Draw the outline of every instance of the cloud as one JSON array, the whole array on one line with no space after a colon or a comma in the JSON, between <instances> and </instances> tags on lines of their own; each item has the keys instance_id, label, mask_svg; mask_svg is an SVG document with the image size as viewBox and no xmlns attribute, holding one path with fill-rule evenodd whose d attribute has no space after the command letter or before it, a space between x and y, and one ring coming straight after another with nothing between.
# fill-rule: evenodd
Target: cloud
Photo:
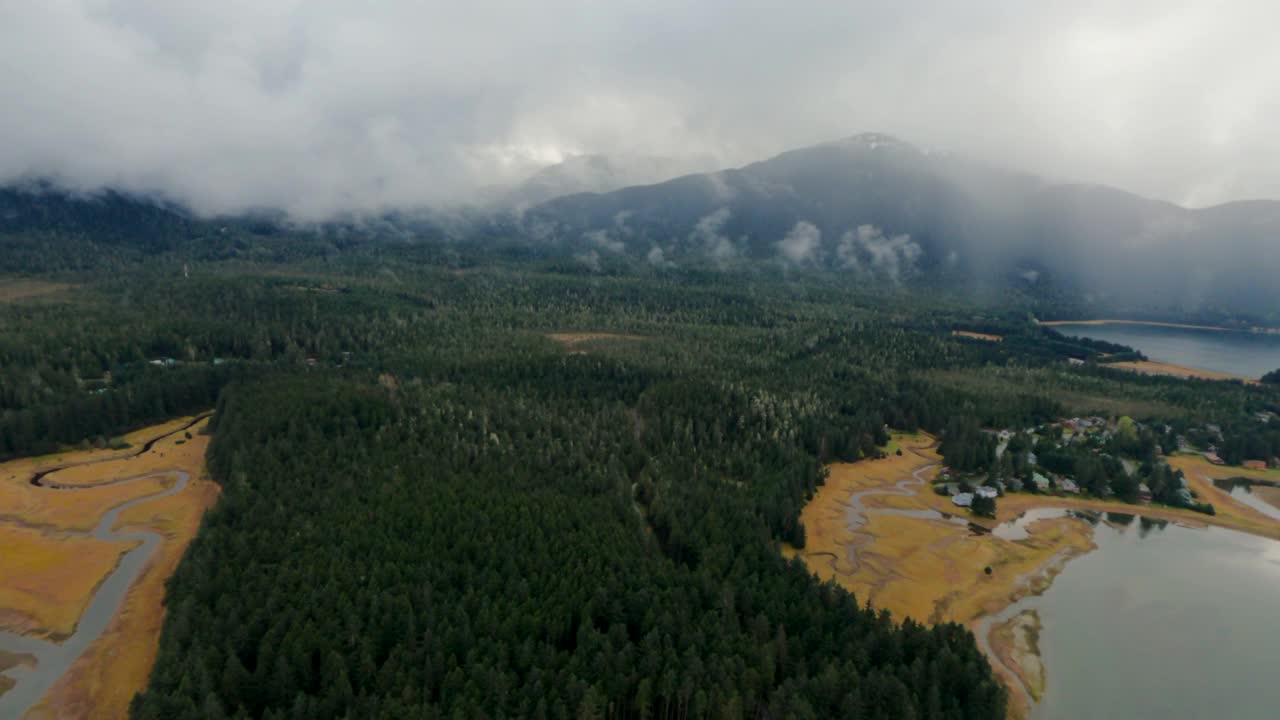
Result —
<instances>
[{"instance_id":1,"label":"cloud","mask_svg":"<svg viewBox=\"0 0 1280 720\"><path fill-rule=\"evenodd\" d=\"M589 250L577 253L573 256L576 261L585 266L592 271L598 273L602 269L599 252L595 250Z\"/></svg>"},{"instance_id":2,"label":"cloud","mask_svg":"<svg viewBox=\"0 0 1280 720\"><path fill-rule=\"evenodd\" d=\"M694 247L695 252L699 251L719 264L723 265L738 255L738 248L729 237L721 233L722 228L731 216L731 211L727 208L721 208L703 217L695 225L694 229L689 236L689 241Z\"/></svg>"},{"instance_id":3,"label":"cloud","mask_svg":"<svg viewBox=\"0 0 1280 720\"><path fill-rule=\"evenodd\" d=\"M787 262L793 265L818 264L821 260L821 231L813 224L803 220L796 223L784 239L777 243L779 256Z\"/></svg>"},{"instance_id":4,"label":"cloud","mask_svg":"<svg viewBox=\"0 0 1280 720\"><path fill-rule=\"evenodd\" d=\"M649 263L656 267L673 267L674 264L666 259L665 252L661 247L654 245L647 254L646 258Z\"/></svg>"},{"instance_id":5,"label":"cloud","mask_svg":"<svg viewBox=\"0 0 1280 720\"><path fill-rule=\"evenodd\" d=\"M906 234L886 237L881 229L870 225L861 225L856 230L845 233L838 244L836 254L840 264L845 268L854 270L866 275L887 279L895 283L899 282L914 270L917 262L923 254L923 249Z\"/></svg>"},{"instance_id":6,"label":"cloud","mask_svg":"<svg viewBox=\"0 0 1280 720\"><path fill-rule=\"evenodd\" d=\"M626 248L625 243L621 240L615 238L611 232L606 230L594 230L584 234L584 239L599 248L610 252L619 254L624 252Z\"/></svg>"},{"instance_id":7,"label":"cloud","mask_svg":"<svg viewBox=\"0 0 1280 720\"><path fill-rule=\"evenodd\" d=\"M728 168L788 149L871 130L1060 178L1106 183L1169 200L1199 204L1280 194L1280 45L1273 42L1280 4L1257 0L976 2L796 0L783 8L719 1L622 0L606 3L561 0L493 6L416 0L386 0L377 4L267 0L177 3L166 0L10 0L0 10L0 67L4 68L6 108L0 115L0 181L39 175L85 189L105 186L164 193L208 214L270 205L310 219L336 212L463 202L491 185L517 182L539 167L582 153L711 156Z\"/></svg>"}]
</instances>

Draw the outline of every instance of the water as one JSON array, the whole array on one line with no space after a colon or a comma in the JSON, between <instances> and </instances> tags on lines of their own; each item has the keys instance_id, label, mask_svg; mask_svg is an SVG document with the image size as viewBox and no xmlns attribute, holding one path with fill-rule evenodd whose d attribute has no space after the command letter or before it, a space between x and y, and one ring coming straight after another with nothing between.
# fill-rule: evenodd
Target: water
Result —
<instances>
[{"instance_id":1,"label":"water","mask_svg":"<svg viewBox=\"0 0 1280 720\"><path fill-rule=\"evenodd\" d=\"M1122 344L1137 349L1153 360L1202 369L1255 378L1280 367L1280 336L1244 332L1205 330L1119 323L1098 325L1073 324L1053 326L1054 330L1069 336L1080 336Z\"/></svg>"},{"instance_id":2,"label":"water","mask_svg":"<svg viewBox=\"0 0 1280 720\"><path fill-rule=\"evenodd\" d=\"M1253 493L1253 487L1258 484L1271 485L1273 483L1254 481L1241 478L1238 479L1218 479L1212 480L1215 486L1230 493L1233 499L1252 508L1270 517L1280 520L1280 509Z\"/></svg>"},{"instance_id":3,"label":"water","mask_svg":"<svg viewBox=\"0 0 1280 720\"><path fill-rule=\"evenodd\" d=\"M172 471L145 475L140 477L169 476L175 481L168 489L123 503L104 514L90 535L101 540L140 543L125 553L115 569L97 589L71 636L59 644L0 630L0 649L36 657L36 667L19 666L4 673L16 681L15 687L0 697L0 718L19 718L44 695L106 628L135 580L161 540L159 534L151 532L117 533L112 530L121 512L136 505L172 495L182 491L190 478L186 472ZM76 492L70 489L49 492Z\"/></svg>"},{"instance_id":4,"label":"water","mask_svg":"<svg viewBox=\"0 0 1280 720\"><path fill-rule=\"evenodd\" d=\"M1029 608L1038 610L1043 627L1039 643L1047 674L1047 691L1032 715L1033 720L1108 718L1168 720L1222 717L1237 720L1270 720L1280 716L1280 683L1274 678L1280 629L1273 612L1280 606L1280 543L1219 528L1195 529L1121 514L1085 515L1094 525L1098 550L1070 561L1043 596L1024 599L999 615L1003 619Z\"/></svg>"}]
</instances>

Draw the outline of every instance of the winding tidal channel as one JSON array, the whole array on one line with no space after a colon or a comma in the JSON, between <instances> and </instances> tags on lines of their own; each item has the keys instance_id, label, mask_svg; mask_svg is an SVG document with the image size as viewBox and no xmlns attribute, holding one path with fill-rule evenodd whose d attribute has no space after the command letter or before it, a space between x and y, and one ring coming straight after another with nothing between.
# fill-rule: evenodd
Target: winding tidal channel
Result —
<instances>
[{"instance_id":1,"label":"winding tidal channel","mask_svg":"<svg viewBox=\"0 0 1280 720\"><path fill-rule=\"evenodd\" d=\"M93 595L70 635L59 642L0 630L0 650L18 656L22 662L0 673L13 682L13 687L0 695L0 719L20 718L39 702L85 652L105 631L143 570L153 558L163 539L161 535L152 531L118 532L113 530L122 513L136 506L181 493L192 479L187 471L173 469L158 469L128 477L94 483L70 484L56 482L46 477L60 470L136 457L148 452L160 441L188 430L209 417L212 413L203 413L182 426L152 438L135 451L87 461L59 465L33 473L28 482L39 492L69 493L156 478L168 481L166 489L123 502L107 510L90 532L63 531L58 534L73 537L90 537L97 540L133 545L119 557L115 567L94 590Z\"/></svg>"},{"instance_id":2,"label":"winding tidal channel","mask_svg":"<svg viewBox=\"0 0 1280 720\"><path fill-rule=\"evenodd\" d=\"M122 503L104 514L95 528L89 533L67 533L113 542L139 543L123 555L116 567L99 586L77 625L73 634L60 644L0 630L0 650L35 657L35 667L20 665L5 672L17 683L12 689L0 696L0 718L19 718L38 702L84 652L104 631L119 608L127 592L162 540L159 534L152 532L117 533L112 530L121 512L137 505L180 493L190 480L190 475L182 470L150 473L117 481L124 482L156 477L173 478L173 484L166 490ZM63 487L50 492L75 492L72 488Z\"/></svg>"}]
</instances>

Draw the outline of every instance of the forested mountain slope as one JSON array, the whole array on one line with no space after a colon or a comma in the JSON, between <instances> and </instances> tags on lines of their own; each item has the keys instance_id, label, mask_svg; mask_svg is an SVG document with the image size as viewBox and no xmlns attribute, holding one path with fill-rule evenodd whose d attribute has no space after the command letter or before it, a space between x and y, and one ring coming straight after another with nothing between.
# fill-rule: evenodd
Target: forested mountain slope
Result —
<instances>
[{"instance_id":1,"label":"forested mountain slope","mask_svg":"<svg viewBox=\"0 0 1280 720\"><path fill-rule=\"evenodd\" d=\"M991 167L961 156L923 150L891 137L871 134L796 150L744 167L599 195L583 194L553 200L527 213L523 231L602 253L622 253L676 263L770 261L796 270L826 268L846 273L857 280L946 282L958 287L1019 287L1035 292L1069 293L1101 305L1188 310L1212 308L1275 318L1280 289L1272 280L1280 270L1280 202L1262 201L1191 210L1106 187L1055 183L1022 173Z\"/></svg>"}]
</instances>

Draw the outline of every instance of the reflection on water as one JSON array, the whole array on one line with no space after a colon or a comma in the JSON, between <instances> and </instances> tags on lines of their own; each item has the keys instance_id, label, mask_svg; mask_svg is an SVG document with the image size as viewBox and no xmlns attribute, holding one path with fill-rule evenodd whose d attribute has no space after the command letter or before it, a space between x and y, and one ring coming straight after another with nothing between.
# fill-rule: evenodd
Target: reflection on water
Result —
<instances>
[{"instance_id":1,"label":"reflection on water","mask_svg":"<svg viewBox=\"0 0 1280 720\"><path fill-rule=\"evenodd\" d=\"M1041 520L1071 517L1082 519L1091 525L1095 525L1099 522L1101 514L1092 511L1056 508L1035 508L1025 512L1016 519L999 524L990 532L995 536L1006 540L1015 541L1027 539L1029 535L1028 527Z\"/></svg>"},{"instance_id":2,"label":"reflection on water","mask_svg":"<svg viewBox=\"0 0 1280 720\"><path fill-rule=\"evenodd\" d=\"M1070 561L1043 596L1023 599L1000 615L1036 608L1043 622L1039 643L1048 674L1047 690L1032 719L1110 718L1174 720L1182 718L1270 719L1280 716L1280 683L1274 682L1275 650L1280 647L1280 624L1274 619L1274 608L1280 607L1280 543L1219 528L1192 528L1139 516L1134 533L1134 516L1122 513L1087 513L1079 516L1094 523L1098 550ZM1032 511L997 530L1001 536L1017 534L1015 528L1045 517L1064 516L1071 511Z\"/></svg>"},{"instance_id":3,"label":"reflection on water","mask_svg":"<svg viewBox=\"0 0 1280 720\"><path fill-rule=\"evenodd\" d=\"M1218 479L1212 480L1215 486L1230 493L1233 498L1239 502L1255 509L1271 518L1280 519L1280 509L1253 493L1254 486L1259 485L1276 487L1277 483L1240 478Z\"/></svg>"}]
</instances>

